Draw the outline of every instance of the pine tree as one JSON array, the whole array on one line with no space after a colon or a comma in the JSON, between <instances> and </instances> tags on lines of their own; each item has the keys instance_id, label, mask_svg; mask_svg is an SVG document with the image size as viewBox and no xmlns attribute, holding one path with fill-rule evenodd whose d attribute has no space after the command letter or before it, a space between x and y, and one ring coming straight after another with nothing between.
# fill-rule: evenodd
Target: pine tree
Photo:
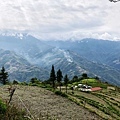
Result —
<instances>
[{"instance_id":1,"label":"pine tree","mask_svg":"<svg viewBox=\"0 0 120 120\"><path fill-rule=\"evenodd\" d=\"M66 94L67 92L67 88L69 80L67 74L66 74L64 78L64 83L66 87Z\"/></svg>"},{"instance_id":2,"label":"pine tree","mask_svg":"<svg viewBox=\"0 0 120 120\"><path fill-rule=\"evenodd\" d=\"M56 77L54 67L54 65L52 65L52 67L50 75L50 81L52 82L52 86L55 90L55 85Z\"/></svg>"},{"instance_id":3,"label":"pine tree","mask_svg":"<svg viewBox=\"0 0 120 120\"><path fill-rule=\"evenodd\" d=\"M88 77L87 73L83 73L82 76L83 79L87 79Z\"/></svg>"},{"instance_id":4,"label":"pine tree","mask_svg":"<svg viewBox=\"0 0 120 120\"><path fill-rule=\"evenodd\" d=\"M57 72L57 81L60 87L60 92L61 90L61 84L63 76L62 75L62 71L59 69Z\"/></svg>"},{"instance_id":5,"label":"pine tree","mask_svg":"<svg viewBox=\"0 0 120 120\"><path fill-rule=\"evenodd\" d=\"M0 82L4 85L8 83L8 74L9 73L5 72L5 68L3 66L0 73Z\"/></svg>"}]
</instances>

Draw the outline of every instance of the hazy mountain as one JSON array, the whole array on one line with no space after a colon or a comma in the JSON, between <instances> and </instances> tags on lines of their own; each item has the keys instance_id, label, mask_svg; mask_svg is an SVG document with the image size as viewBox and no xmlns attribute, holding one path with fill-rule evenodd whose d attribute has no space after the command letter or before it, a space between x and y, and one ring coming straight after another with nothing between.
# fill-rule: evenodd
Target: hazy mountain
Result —
<instances>
[{"instance_id":1,"label":"hazy mountain","mask_svg":"<svg viewBox=\"0 0 120 120\"><path fill-rule=\"evenodd\" d=\"M40 41L37 39L31 36L27 35L23 35L22 37L20 36L0 36L0 48L8 50L14 51L18 54L25 56L27 59L27 55L28 56L32 58L34 58L34 54L35 55L38 53L42 53L43 51L47 51L50 47L50 46L45 44L41 41Z\"/></svg>"},{"instance_id":2,"label":"hazy mountain","mask_svg":"<svg viewBox=\"0 0 120 120\"><path fill-rule=\"evenodd\" d=\"M12 80L27 81L29 81L31 78L36 77L42 80L47 79L48 77L48 71L45 70L37 67L33 65L31 65L28 61L23 58L24 57L19 56L12 51L0 49L0 65L1 69L3 65L4 66L9 75L9 79Z\"/></svg>"},{"instance_id":3,"label":"hazy mountain","mask_svg":"<svg viewBox=\"0 0 120 120\"><path fill-rule=\"evenodd\" d=\"M47 78L49 77L49 73L51 69L52 64L53 65L55 66L55 70L61 69L64 75L67 74L71 78L75 75L81 76L80 75L84 72L91 76L97 76L101 78L103 80L109 82L113 84L120 85L119 79L120 77L119 66L118 68L119 64L118 58L119 54L119 43L111 41L91 40L87 39L79 41L41 41L31 36L27 35L23 35L22 37L20 36L1 36L0 39L0 48L7 50L13 51L14 52L10 52L18 57L19 58L13 57L6 57L9 62L12 58L12 63L8 62L10 64L7 66L15 65L11 67L11 72L13 69L14 70L13 75L15 78L19 79L19 77L22 77L22 81L24 79L26 80L29 75L36 75L39 79ZM21 63L19 70L14 69L14 67L18 64L14 64L14 60L18 62L18 58L20 59L21 60L19 64ZM28 72L28 68L33 72ZM38 69L40 68L45 68L43 69ZM8 56L12 56L11 54Z\"/></svg>"},{"instance_id":4,"label":"hazy mountain","mask_svg":"<svg viewBox=\"0 0 120 120\"><path fill-rule=\"evenodd\" d=\"M88 39L82 39L84 40L76 41L48 41L46 42L50 45L53 45L57 47L62 49L74 51L75 52L82 56L91 61L93 61L103 64L107 64L109 66L116 68L120 70L120 41L112 41L104 40Z\"/></svg>"},{"instance_id":5,"label":"hazy mountain","mask_svg":"<svg viewBox=\"0 0 120 120\"><path fill-rule=\"evenodd\" d=\"M111 67L104 64L96 63L98 62L89 61L85 58L82 57L78 54L77 53L65 50L56 48L52 49L45 54L41 56L39 56L38 61L39 61L38 65L47 68L49 71L51 68L51 66L53 63L56 69L56 70L61 69L64 74L68 74L71 79L74 75L76 75L80 76L82 73L86 73L90 76L93 77L98 76L104 81L106 81L113 84L117 84L120 85L119 79L120 77L119 71Z\"/></svg>"}]
</instances>

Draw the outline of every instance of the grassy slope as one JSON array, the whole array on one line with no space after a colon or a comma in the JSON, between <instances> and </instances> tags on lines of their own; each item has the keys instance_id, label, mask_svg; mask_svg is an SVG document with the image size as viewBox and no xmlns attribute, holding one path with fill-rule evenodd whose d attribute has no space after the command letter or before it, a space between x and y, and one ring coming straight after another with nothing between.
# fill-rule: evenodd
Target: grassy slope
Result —
<instances>
[{"instance_id":1,"label":"grassy slope","mask_svg":"<svg viewBox=\"0 0 120 120\"><path fill-rule=\"evenodd\" d=\"M31 117L33 116L35 119L40 118L40 120L55 120L53 119L62 120L97 120L101 119L95 114L90 112L86 109L84 107L80 106L69 100L60 96L56 95L52 92L39 87L25 86L17 86L17 88L13 97L13 99L11 103L17 105L19 109L22 108L26 110L22 103L21 103L19 99L20 98L24 101L23 102L30 112L27 111L29 116ZM3 99L8 101L9 100L8 91L6 91L8 87L9 86L4 86L0 87L0 97ZM30 116L30 114L31 112L32 116ZM19 97L18 99L18 95Z\"/></svg>"}]
</instances>

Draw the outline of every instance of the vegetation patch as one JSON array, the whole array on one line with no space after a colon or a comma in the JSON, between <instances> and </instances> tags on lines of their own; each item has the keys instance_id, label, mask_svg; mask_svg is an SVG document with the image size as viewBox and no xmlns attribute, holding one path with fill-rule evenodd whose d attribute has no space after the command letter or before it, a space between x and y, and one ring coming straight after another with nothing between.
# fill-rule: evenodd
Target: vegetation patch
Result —
<instances>
[{"instance_id":1,"label":"vegetation patch","mask_svg":"<svg viewBox=\"0 0 120 120\"><path fill-rule=\"evenodd\" d=\"M90 79L84 79L80 81L80 83L90 85L88 86L97 87L105 88L106 89L108 85L104 83L99 80L97 80L93 78L88 78Z\"/></svg>"},{"instance_id":2,"label":"vegetation patch","mask_svg":"<svg viewBox=\"0 0 120 120\"><path fill-rule=\"evenodd\" d=\"M1 101L3 100L0 100L0 120L28 120L28 118L25 118L26 113L25 112L25 111L19 109L17 106L11 105L6 104Z\"/></svg>"},{"instance_id":3,"label":"vegetation patch","mask_svg":"<svg viewBox=\"0 0 120 120\"><path fill-rule=\"evenodd\" d=\"M63 96L61 97L66 97L67 99L68 95L66 93L59 91L55 91L55 94L58 95Z\"/></svg>"},{"instance_id":4,"label":"vegetation patch","mask_svg":"<svg viewBox=\"0 0 120 120\"><path fill-rule=\"evenodd\" d=\"M1 101L3 100L0 100L0 114L4 114L5 113L7 108L6 104Z\"/></svg>"}]
</instances>

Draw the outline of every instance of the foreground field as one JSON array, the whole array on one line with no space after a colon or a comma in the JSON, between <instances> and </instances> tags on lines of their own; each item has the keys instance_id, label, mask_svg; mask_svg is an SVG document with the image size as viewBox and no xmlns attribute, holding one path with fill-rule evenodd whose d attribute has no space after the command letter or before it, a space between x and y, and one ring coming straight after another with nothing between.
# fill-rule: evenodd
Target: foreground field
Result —
<instances>
[{"instance_id":1,"label":"foreground field","mask_svg":"<svg viewBox=\"0 0 120 120\"><path fill-rule=\"evenodd\" d=\"M11 103L11 105L15 105L20 109L26 110L25 111L29 114L26 116L28 116L33 120L102 120L101 118L94 113L91 112L84 108L85 107L80 106L73 102L63 97L56 95L52 92L44 89L44 88L28 86L20 86L18 85L16 90L13 96ZM1 87L0 88L0 99L1 97L4 101L8 101L9 99L9 94L7 90L7 88L10 86L3 86Z\"/></svg>"}]
</instances>

